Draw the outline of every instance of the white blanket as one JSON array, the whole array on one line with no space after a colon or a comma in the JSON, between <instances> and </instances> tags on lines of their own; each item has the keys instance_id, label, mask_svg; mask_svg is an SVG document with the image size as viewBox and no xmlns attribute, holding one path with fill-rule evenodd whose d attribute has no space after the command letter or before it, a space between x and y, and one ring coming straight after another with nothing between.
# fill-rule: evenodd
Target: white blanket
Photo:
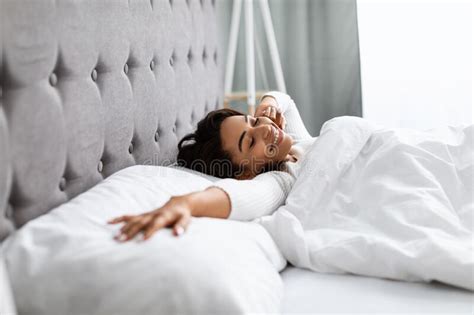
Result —
<instances>
[{"instance_id":1,"label":"white blanket","mask_svg":"<svg viewBox=\"0 0 474 315\"><path fill-rule=\"evenodd\" d=\"M284 206L280 207L273 215L262 218L261 222L271 234L285 256L293 265L321 272L338 273L348 273L411 281L428 281L435 280L468 289L474 290L473 272L474 264L473 237L474 221L473 183L474 173L474 126L449 127L424 132L404 129L384 129L360 118L350 117L339 117L326 122L319 137L308 151L302 163L301 172Z\"/></svg>"}]
</instances>

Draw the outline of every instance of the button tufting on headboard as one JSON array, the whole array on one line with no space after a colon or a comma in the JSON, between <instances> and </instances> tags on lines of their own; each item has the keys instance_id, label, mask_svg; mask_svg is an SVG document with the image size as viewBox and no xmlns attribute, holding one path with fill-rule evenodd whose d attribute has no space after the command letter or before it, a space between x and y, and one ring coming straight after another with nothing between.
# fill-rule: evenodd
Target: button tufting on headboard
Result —
<instances>
[{"instance_id":1,"label":"button tufting on headboard","mask_svg":"<svg viewBox=\"0 0 474 315\"><path fill-rule=\"evenodd\" d=\"M13 219L13 208L11 204L7 204L5 212L5 217L9 219Z\"/></svg>"},{"instance_id":2,"label":"button tufting on headboard","mask_svg":"<svg viewBox=\"0 0 474 315\"><path fill-rule=\"evenodd\" d=\"M207 59L207 51L205 47L204 48L202 54L203 63L206 63Z\"/></svg>"},{"instance_id":3,"label":"button tufting on headboard","mask_svg":"<svg viewBox=\"0 0 474 315\"><path fill-rule=\"evenodd\" d=\"M178 122L176 121L174 125L172 127L172 131L175 135L177 131L177 128Z\"/></svg>"},{"instance_id":4,"label":"button tufting on headboard","mask_svg":"<svg viewBox=\"0 0 474 315\"><path fill-rule=\"evenodd\" d=\"M103 171L103 166L104 166L102 161L99 161L97 168L97 171L100 173L104 172Z\"/></svg>"},{"instance_id":5,"label":"button tufting on headboard","mask_svg":"<svg viewBox=\"0 0 474 315\"><path fill-rule=\"evenodd\" d=\"M64 191L66 186L66 180L63 176L60 180L59 185L59 189L62 191Z\"/></svg>"},{"instance_id":6,"label":"button tufting on headboard","mask_svg":"<svg viewBox=\"0 0 474 315\"><path fill-rule=\"evenodd\" d=\"M96 69L93 69L92 74L91 72L91 77L94 82L96 82L98 77L98 74Z\"/></svg>"},{"instance_id":7,"label":"button tufting on headboard","mask_svg":"<svg viewBox=\"0 0 474 315\"><path fill-rule=\"evenodd\" d=\"M52 73L49 78L49 81L52 86L56 86L57 82L57 77L55 73Z\"/></svg>"},{"instance_id":8,"label":"button tufting on headboard","mask_svg":"<svg viewBox=\"0 0 474 315\"><path fill-rule=\"evenodd\" d=\"M126 167L137 164L168 164L176 160L177 144L181 137L196 127L196 123L214 107L214 99L223 100L223 70L217 63L218 52L216 13L209 7L216 2L188 0L79 1L75 0L47 1L17 0L1 1L2 44L0 50L0 241L13 230L95 185L106 177Z\"/></svg>"},{"instance_id":9,"label":"button tufting on headboard","mask_svg":"<svg viewBox=\"0 0 474 315\"><path fill-rule=\"evenodd\" d=\"M190 48L188 52L187 57L188 64L191 64L192 62L193 56L191 48Z\"/></svg>"}]
</instances>

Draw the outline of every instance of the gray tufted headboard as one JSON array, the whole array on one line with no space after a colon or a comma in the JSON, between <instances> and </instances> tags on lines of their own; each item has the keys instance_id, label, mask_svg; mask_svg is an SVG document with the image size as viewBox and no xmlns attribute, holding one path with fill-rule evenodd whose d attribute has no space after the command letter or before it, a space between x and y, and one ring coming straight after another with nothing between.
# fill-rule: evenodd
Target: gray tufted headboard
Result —
<instances>
[{"instance_id":1,"label":"gray tufted headboard","mask_svg":"<svg viewBox=\"0 0 474 315\"><path fill-rule=\"evenodd\" d=\"M223 98L223 76L216 21L215 0L0 0L1 41L0 54L0 241L14 229L81 193L116 171L135 164L149 164L162 165L175 161L178 140L196 126L197 121L209 111L221 106Z\"/></svg>"}]
</instances>

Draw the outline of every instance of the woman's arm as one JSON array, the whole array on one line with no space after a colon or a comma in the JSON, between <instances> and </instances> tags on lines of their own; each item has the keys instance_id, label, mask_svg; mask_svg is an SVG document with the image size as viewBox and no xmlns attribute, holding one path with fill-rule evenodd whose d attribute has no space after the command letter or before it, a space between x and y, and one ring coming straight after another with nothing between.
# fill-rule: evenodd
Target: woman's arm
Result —
<instances>
[{"instance_id":1,"label":"woman's arm","mask_svg":"<svg viewBox=\"0 0 474 315\"><path fill-rule=\"evenodd\" d=\"M272 213L285 202L286 198L290 191L295 179L289 173L278 171L273 171L261 174L250 180L223 179L218 181L213 184L214 187L218 187L227 193L229 198L230 206L230 213L228 218L232 220L249 221Z\"/></svg>"},{"instance_id":2,"label":"woman's arm","mask_svg":"<svg viewBox=\"0 0 474 315\"><path fill-rule=\"evenodd\" d=\"M158 230L165 227L173 227L173 232L177 236L183 233L189 224L192 216L199 217L210 217L246 221L270 214L284 203L294 180L290 174L283 172L268 172L249 180L223 179L218 181L203 191L195 192L179 196L174 196L163 206L155 210L138 215L126 215L110 220L109 224L125 223L115 238L120 241L126 241L135 237L138 233L143 232L145 240L149 238Z\"/></svg>"},{"instance_id":3,"label":"woman's arm","mask_svg":"<svg viewBox=\"0 0 474 315\"><path fill-rule=\"evenodd\" d=\"M226 219L228 218L231 211L231 204L228 196L226 192L221 189L217 187L210 187L203 191L191 193L187 196L191 205L191 212L192 216L197 217L210 217Z\"/></svg>"},{"instance_id":4,"label":"woman's arm","mask_svg":"<svg viewBox=\"0 0 474 315\"><path fill-rule=\"evenodd\" d=\"M118 234L114 237L120 241L126 241L135 237L138 233L142 232L145 240L149 238L158 230L165 227L172 226L174 235L178 236L184 232L189 224L192 216L197 217L229 218L231 207L230 201L228 195L221 188L215 187L209 187L203 191L195 192L179 196L174 196L161 207L152 211L137 215L126 215L110 220L109 224L125 223Z\"/></svg>"}]
</instances>

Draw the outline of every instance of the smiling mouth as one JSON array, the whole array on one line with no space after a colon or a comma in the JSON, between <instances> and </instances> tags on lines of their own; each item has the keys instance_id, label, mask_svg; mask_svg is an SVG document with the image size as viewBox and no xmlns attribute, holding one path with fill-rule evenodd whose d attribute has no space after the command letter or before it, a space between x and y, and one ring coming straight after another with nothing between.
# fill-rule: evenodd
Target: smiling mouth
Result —
<instances>
[{"instance_id":1,"label":"smiling mouth","mask_svg":"<svg viewBox=\"0 0 474 315\"><path fill-rule=\"evenodd\" d=\"M273 140L272 144L277 146L281 143L283 136L283 134L281 130L272 125Z\"/></svg>"}]
</instances>

